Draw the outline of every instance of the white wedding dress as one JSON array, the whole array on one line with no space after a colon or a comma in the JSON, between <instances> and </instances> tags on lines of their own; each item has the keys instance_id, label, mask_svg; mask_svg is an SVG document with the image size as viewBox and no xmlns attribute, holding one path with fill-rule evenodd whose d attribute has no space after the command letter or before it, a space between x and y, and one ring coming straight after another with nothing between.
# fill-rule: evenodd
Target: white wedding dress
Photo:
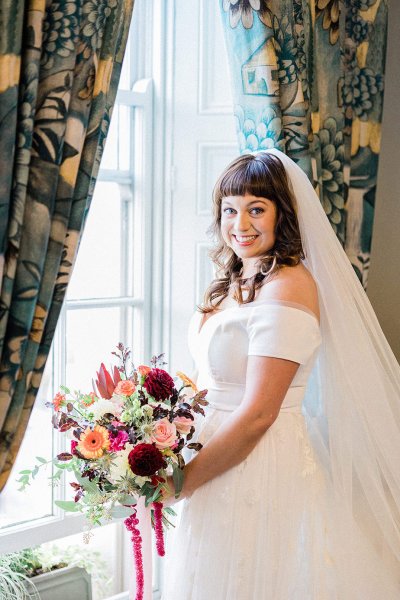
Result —
<instances>
[{"instance_id":1,"label":"white wedding dress","mask_svg":"<svg viewBox=\"0 0 400 600\"><path fill-rule=\"evenodd\" d=\"M200 329L202 314L195 312L189 326L189 347L199 371L198 389L208 389L206 418L199 417L195 438L204 445L241 402L245 388L247 355L270 356L294 361L300 365L283 402L278 418L244 461L197 489L192 496L176 505L179 515L177 526L167 537L167 549L163 573L162 600L395 600L400 598L400 588L386 572L383 563L368 540L367 532L356 529L358 534L346 535L348 531L355 531L354 522L349 526L350 512L334 497L328 472L319 461L313 447L302 411L302 403L308 381L318 357L321 335L317 318L306 308L293 303L267 300L227 308L208 318Z\"/></svg>"}]
</instances>

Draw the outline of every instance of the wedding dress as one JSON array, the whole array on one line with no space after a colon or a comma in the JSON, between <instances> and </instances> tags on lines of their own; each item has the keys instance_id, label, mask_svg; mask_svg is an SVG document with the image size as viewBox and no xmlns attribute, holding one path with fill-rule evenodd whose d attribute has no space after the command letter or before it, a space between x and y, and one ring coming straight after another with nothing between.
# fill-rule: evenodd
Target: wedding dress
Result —
<instances>
[{"instance_id":1,"label":"wedding dress","mask_svg":"<svg viewBox=\"0 0 400 600\"><path fill-rule=\"evenodd\" d=\"M247 355L271 356L296 362L300 365L282 404L279 416L245 460L199 488L188 498L179 503L180 512L177 527L169 536L162 594L162 600L394 600L400 598L400 591L360 529L357 536L346 537L346 527L351 516L335 496L328 474L313 450L302 411L302 403L313 367L318 359L321 337L319 322L310 310L298 304L280 301L266 300L227 308L206 319L201 328L202 314L196 311L190 322L188 336L189 348L199 371L197 382L199 389L208 389L206 417L198 419L197 441L205 444L240 403L245 389Z\"/></svg>"}]
</instances>

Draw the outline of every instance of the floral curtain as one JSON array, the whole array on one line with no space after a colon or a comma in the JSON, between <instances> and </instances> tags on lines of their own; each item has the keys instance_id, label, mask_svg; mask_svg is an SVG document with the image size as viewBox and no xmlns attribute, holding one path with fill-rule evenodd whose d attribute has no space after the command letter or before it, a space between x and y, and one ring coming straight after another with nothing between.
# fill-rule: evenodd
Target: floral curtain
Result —
<instances>
[{"instance_id":1,"label":"floral curtain","mask_svg":"<svg viewBox=\"0 0 400 600\"><path fill-rule=\"evenodd\" d=\"M0 490L4 487L21 443L40 383L60 311L73 267L86 216L89 209L117 89L134 0L2 0L0 8L0 234L1 274L0 321Z\"/></svg>"},{"instance_id":2,"label":"floral curtain","mask_svg":"<svg viewBox=\"0 0 400 600\"><path fill-rule=\"evenodd\" d=\"M367 282L371 243L378 162L380 146L388 4L386 0L221 0L221 11L231 71L239 142L242 153L273 147L281 149L299 164L314 182L329 220L364 286Z\"/></svg>"}]
</instances>

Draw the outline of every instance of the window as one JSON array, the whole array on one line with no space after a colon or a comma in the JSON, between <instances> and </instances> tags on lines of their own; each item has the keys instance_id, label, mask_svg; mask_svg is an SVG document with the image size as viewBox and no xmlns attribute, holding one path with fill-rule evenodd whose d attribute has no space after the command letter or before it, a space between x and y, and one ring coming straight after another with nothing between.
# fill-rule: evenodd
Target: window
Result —
<instances>
[{"instance_id":1,"label":"window","mask_svg":"<svg viewBox=\"0 0 400 600\"><path fill-rule=\"evenodd\" d=\"M91 389L91 380L102 361L112 363L111 353L120 340L133 349L133 360L143 359L150 354L150 278L151 240L152 160L153 85L151 78L134 83L138 69L134 62L137 52L136 38L131 32L123 67L121 79L99 175L72 277L59 321L40 390L19 455L6 487L0 496L0 551L9 551L82 530L82 518L66 515L53 506L53 500L69 496L65 483L54 489L48 483L49 469L42 468L34 482L24 493L18 492L17 476L20 470L33 467L36 456L51 457L61 450L61 435L52 435L51 411L43 404L52 398L61 383L66 383L75 389ZM136 32L146 11L139 6L132 28ZM139 38L144 45L146 35Z\"/></svg>"}]
</instances>

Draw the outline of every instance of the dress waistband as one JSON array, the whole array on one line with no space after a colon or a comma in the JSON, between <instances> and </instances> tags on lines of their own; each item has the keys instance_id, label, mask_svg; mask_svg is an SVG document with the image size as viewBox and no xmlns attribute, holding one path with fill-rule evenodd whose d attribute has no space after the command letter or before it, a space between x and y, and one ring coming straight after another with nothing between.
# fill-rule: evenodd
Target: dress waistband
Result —
<instances>
[{"instance_id":1,"label":"dress waistband","mask_svg":"<svg viewBox=\"0 0 400 600\"><path fill-rule=\"evenodd\" d=\"M302 405L302 401L304 396L305 390L305 386L297 386L289 388L281 406L280 412L301 413ZM231 412L236 409L239 405L230 405L219 402L210 401L209 407L213 409L222 411Z\"/></svg>"}]
</instances>

